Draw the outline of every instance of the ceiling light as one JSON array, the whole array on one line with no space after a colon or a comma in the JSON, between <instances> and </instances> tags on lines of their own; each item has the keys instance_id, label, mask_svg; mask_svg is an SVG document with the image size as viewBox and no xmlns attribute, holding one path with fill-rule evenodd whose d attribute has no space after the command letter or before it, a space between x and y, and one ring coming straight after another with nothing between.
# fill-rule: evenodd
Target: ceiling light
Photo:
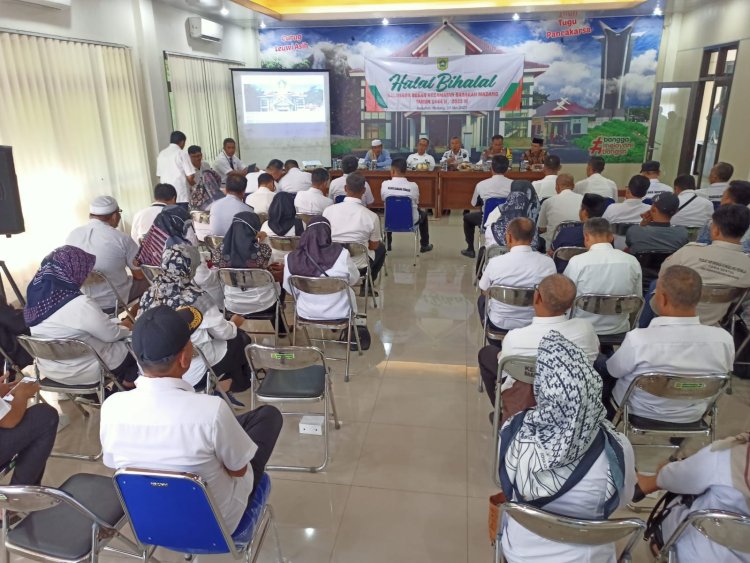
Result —
<instances>
[{"instance_id":1,"label":"ceiling light","mask_svg":"<svg viewBox=\"0 0 750 563\"><path fill-rule=\"evenodd\" d=\"M220 11L220 14L225 17L229 15L229 9L225 6L223 6Z\"/></svg>"},{"instance_id":2,"label":"ceiling light","mask_svg":"<svg viewBox=\"0 0 750 563\"><path fill-rule=\"evenodd\" d=\"M513 21L517 21L521 18L520 17L518 13L514 13L512 17Z\"/></svg>"},{"instance_id":3,"label":"ceiling light","mask_svg":"<svg viewBox=\"0 0 750 563\"><path fill-rule=\"evenodd\" d=\"M259 26L261 29L265 29L266 27L266 25L264 21L261 21L259 25Z\"/></svg>"},{"instance_id":4,"label":"ceiling light","mask_svg":"<svg viewBox=\"0 0 750 563\"><path fill-rule=\"evenodd\" d=\"M663 12L659 4L657 4L653 11L653 15L656 16L662 16L663 14Z\"/></svg>"},{"instance_id":5,"label":"ceiling light","mask_svg":"<svg viewBox=\"0 0 750 563\"><path fill-rule=\"evenodd\" d=\"M382 25L386 26L389 25L389 21L388 19L384 17L382 21Z\"/></svg>"}]
</instances>

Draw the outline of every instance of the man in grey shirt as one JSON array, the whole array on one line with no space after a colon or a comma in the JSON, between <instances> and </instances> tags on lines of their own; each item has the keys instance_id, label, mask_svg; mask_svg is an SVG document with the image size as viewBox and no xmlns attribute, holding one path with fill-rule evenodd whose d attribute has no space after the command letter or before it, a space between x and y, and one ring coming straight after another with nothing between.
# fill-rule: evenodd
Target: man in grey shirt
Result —
<instances>
[{"instance_id":1,"label":"man in grey shirt","mask_svg":"<svg viewBox=\"0 0 750 563\"><path fill-rule=\"evenodd\" d=\"M656 195L650 210L643 214L643 220L641 225L635 225L627 231L626 240L626 245L632 255L647 252L672 253L688 243L688 232L686 228L681 226L674 226L670 224L671 219L676 213L679 208L679 198L671 192L663 192Z\"/></svg>"},{"instance_id":2,"label":"man in grey shirt","mask_svg":"<svg viewBox=\"0 0 750 563\"><path fill-rule=\"evenodd\" d=\"M234 217L237 213L249 211L253 213L254 209L243 201L247 184L247 180L244 176L228 175L226 182L226 197L218 200L211 205L210 216L210 235L224 236L228 230Z\"/></svg>"}]
</instances>

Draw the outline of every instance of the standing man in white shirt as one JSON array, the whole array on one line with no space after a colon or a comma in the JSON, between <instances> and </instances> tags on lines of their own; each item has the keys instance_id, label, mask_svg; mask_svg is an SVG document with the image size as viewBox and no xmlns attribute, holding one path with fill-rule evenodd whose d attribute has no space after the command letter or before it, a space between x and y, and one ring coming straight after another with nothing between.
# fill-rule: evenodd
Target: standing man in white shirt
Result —
<instances>
[{"instance_id":1,"label":"standing man in white shirt","mask_svg":"<svg viewBox=\"0 0 750 563\"><path fill-rule=\"evenodd\" d=\"M187 153L183 150L186 142L186 135L180 131L171 132L169 146L160 152L157 158L156 174L160 179L160 183L165 183L173 185L177 192L177 203L187 207L190 197L190 187L195 185L195 169Z\"/></svg>"},{"instance_id":2,"label":"standing man in white shirt","mask_svg":"<svg viewBox=\"0 0 750 563\"><path fill-rule=\"evenodd\" d=\"M562 167L559 156L553 155L548 155L544 160L543 170L544 176L541 180L537 180L532 183L537 193L539 200L543 202L546 199L552 197L557 193L556 190L557 177Z\"/></svg>"},{"instance_id":3,"label":"standing man in white shirt","mask_svg":"<svg viewBox=\"0 0 750 563\"><path fill-rule=\"evenodd\" d=\"M671 218L671 224L684 226L688 228L701 227L709 221L714 211L714 205L709 199L701 197L696 193L695 186L695 180L693 176L688 174L677 176L674 181L674 188L679 200L679 207L677 213Z\"/></svg>"},{"instance_id":4,"label":"standing man in white shirt","mask_svg":"<svg viewBox=\"0 0 750 563\"><path fill-rule=\"evenodd\" d=\"M429 139L426 137L421 137L417 144L417 152L408 156L407 161L407 166L409 169L416 170L419 165L427 164L429 172L434 169L436 164L433 156L427 153L430 143Z\"/></svg>"},{"instance_id":5,"label":"standing man in white shirt","mask_svg":"<svg viewBox=\"0 0 750 563\"><path fill-rule=\"evenodd\" d=\"M327 170L323 168L316 168L311 174L312 187L307 190L296 193L294 202L297 213L308 215L321 215L325 209L334 203L328 197L329 183L330 177Z\"/></svg>"},{"instance_id":6,"label":"standing man in white shirt","mask_svg":"<svg viewBox=\"0 0 750 563\"><path fill-rule=\"evenodd\" d=\"M365 189L365 177L358 173L350 173L346 179L346 196L341 203L329 206L324 210L323 216L330 221L332 232L332 238L334 242L358 242L368 247L369 253L369 260L373 281L376 280L385 260L386 250L381 240L380 220L375 213L366 208L362 199ZM362 276L366 273L367 262L364 256L354 257L354 261Z\"/></svg>"},{"instance_id":7,"label":"standing man in white shirt","mask_svg":"<svg viewBox=\"0 0 750 563\"><path fill-rule=\"evenodd\" d=\"M292 159L288 159L284 164L284 168L286 172L283 177L279 180L279 191L283 191L297 193L309 189L312 185L311 173L300 170L298 162Z\"/></svg>"},{"instance_id":8,"label":"standing man in white shirt","mask_svg":"<svg viewBox=\"0 0 750 563\"><path fill-rule=\"evenodd\" d=\"M238 213L250 211L253 212L253 208L246 204L244 200L247 181L245 177L237 175L229 175L226 182L226 197L217 200L212 206L209 218L210 235L224 236L231 226L234 216Z\"/></svg>"},{"instance_id":9,"label":"standing man in white shirt","mask_svg":"<svg viewBox=\"0 0 750 563\"><path fill-rule=\"evenodd\" d=\"M483 206L491 198L507 198L513 181L505 176L510 164L505 156L497 155L492 157L492 171L493 175L489 178L481 181L476 185L471 202L472 206ZM477 227L482 228L483 210L470 212L463 215L463 227L467 248L461 251L462 255L472 258L475 258L474 241L474 232Z\"/></svg>"},{"instance_id":10,"label":"standing man in white shirt","mask_svg":"<svg viewBox=\"0 0 750 563\"><path fill-rule=\"evenodd\" d=\"M115 198L108 196L99 196L92 201L89 207L89 223L73 230L66 239L66 244L82 249L96 256L95 270L103 274L115 288L120 299L127 304L141 296L149 285L135 260L139 249L132 238L117 228L121 220L121 210ZM109 285L103 282L87 286L87 293L106 314L115 311L116 302ZM133 277L128 276L129 269Z\"/></svg>"},{"instance_id":11,"label":"standing man in white shirt","mask_svg":"<svg viewBox=\"0 0 750 563\"><path fill-rule=\"evenodd\" d=\"M702 188L696 191L699 196L707 198L712 202L716 202L720 201L725 190L728 186L734 171L734 167L729 163L723 162L719 162L711 169L708 178L710 184L707 188Z\"/></svg>"},{"instance_id":12,"label":"standing man in white shirt","mask_svg":"<svg viewBox=\"0 0 750 563\"><path fill-rule=\"evenodd\" d=\"M417 184L408 180L406 176L407 164L405 159L397 158L392 161L391 170L391 180L384 181L381 187L381 198L385 202L388 197L397 196L405 196L411 198L412 208L412 217L414 225L418 225L420 236L420 253L430 252L434 247L429 241L429 235L428 216L427 212L418 208L419 200L419 189ZM392 233L387 232L387 250L391 251Z\"/></svg>"},{"instance_id":13,"label":"standing man in white shirt","mask_svg":"<svg viewBox=\"0 0 750 563\"><path fill-rule=\"evenodd\" d=\"M607 393L609 389L616 403L620 405L629 386L636 376L651 372L687 375L726 374L732 370L735 348L731 335L722 328L702 325L696 311L702 292L701 278L695 270L684 266L671 266L662 271L658 280L653 301L656 311L660 316L652 320L649 328L640 328L628 332L622 345L606 363L606 369L602 375L604 382L605 406L610 409ZM636 389L630 398L630 414L658 421L677 423L691 423L701 419L707 407L706 401L688 402L684 400L664 399Z\"/></svg>"},{"instance_id":14,"label":"standing man in white shirt","mask_svg":"<svg viewBox=\"0 0 750 563\"><path fill-rule=\"evenodd\" d=\"M267 214L270 206L274 198L276 189L273 177L267 173L261 173L258 178L258 189L245 198L245 203L251 207L257 215L261 213Z\"/></svg>"},{"instance_id":15,"label":"standing man in white shirt","mask_svg":"<svg viewBox=\"0 0 750 563\"><path fill-rule=\"evenodd\" d=\"M236 143L234 139L230 138L226 138L223 142L223 149L216 158L213 164L213 169L221 176L222 184L224 186L228 175L233 175L246 176L250 171L251 166L245 167L240 159L236 155Z\"/></svg>"},{"instance_id":16,"label":"standing man in white shirt","mask_svg":"<svg viewBox=\"0 0 750 563\"><path fill-rule=\"evenodd\" d=\"M200 325L201 312L191 306L176 311L167 306L158 306L143 313L136 323L133 332L133 350L144 374L138 378L134 391L112 395L102 406L100 432L104 464L111 468L139 467L157 470L194 472L204 479L228 530L236 528L263 473L274 448L283 424L282 414L273 406L265 405L236 417L221 397L198 393L182 377L191 365L193 346L190 339L191 328Z\"/></svg>"},{"instance_id":17,"label":"standing man in white shirt","mask_svg":"<svg viewBox=\"0 0 750 563\"><path fill-rule=\"evenodd\" d=\"M346 182L348 175L357 171L359 166L359 162L357 158L351 154L343 158L341 162L341 166L343 174L339 177L332 180L329 187L328 196L334 203L337 197L341 196L345 196L346 186ZM369 183L365 182L365 191L362 197L363 202L365 206L369 206L375 201Z\"/></svg>"},{"instance_id":18,"label":"standing man in white shirt","mask_svg":"<svg viewBox=\"0 0 750 563\"><path fill-rule=\"evenodd\" d=\"M593 193L617 202L618 198L618 191L616 183L602 175L605 167L605 160L599 156L594 156L589 159L586 170L587 178L576 183L574 191L582 195L589 193Z\"/></svg>"},{"instance_id":19,"label":"standing man in white shirt","mask_svg":"<svg viewBox=\"0 0 750 563\"><path fill-rule=\"evenodd\" d=\"M254 192L258 189L258 178L263 172L270 174L276 183L276 190L279 191L279 183L284 174L284 165L282 161L278 159L272 159L264 169L260 170L257 169L248 173L246 176L247 181L246 196Z\"/></svg>"},{"instance_id":20,"label":"standing man in white shirt","mask_svg":"<svg viewBox=\"0 0 750 563\"><path fill-rule=\"evenodd\" d=\"M603 218L591 218L584 223L584 245L589 251L571 258L563 274L576 285L578 295L589 294L622 295L642 295L642 273L640 264L634 256L615 249L609 223ZM576 309L573 316L590 321L599 335L608 335L626 332L630 329L629 315L625 314L617 315L598 315Z\"/></svg>"},{"instance_id":21,"label":"standing man in white shirt","mask_svg":"<svg viewBox=\"0 0 750 563\"><path fill-rule=\"evenodd\" d=\"M673 193L673 189L668 185L661 182L659 178L661 174L659 161L647 161L642 164L641 170L641 174L649 180L650 184L646 197L648 198L652 198L657 194L663 192Z\"/></svg>"},{"instance_id":22,"label":"standing man in white shirt","mask_svg":"<svg viewBox=\"0 0 750 563\"><path fill-rule=\"evenodd\" d=\"M441 159L441 164L446 162L449 169L455 169L460 164L466 162L466 163L470 162L469 154L467 150L463 148L460 138L455 136L450 139L450 148L443 155Z\"/></svg>"},{"instance_id":23,"label":"standing man in white shirt","mask_svg":"<svg viewBox=\"0 0 750 563\"><path fill-rule=\"evenodd\" d=\"M574 178L568 174L560 174L556 179L556 195L545 199L541 206L538 223L539 231L547 242L548 246L552 242L555 231L559 224L567 221L578 222L583 196L574 192Z\"/></svg>"},{"instance_id":24,"label":"standing man in white shirt","mask_svg":"<svg viewBox=\"0 0 750 563\"><path fill-rule=\"evenodd\" d=\"M506 244L509 249L508 253L494 257L489 261L479 283L479 287L482 292L478 299L478 307L480 318L484 324L485 304L489 287L493 285L500 285L516 287L534 287L546 277L557 273L553 260L548 256L535 251L531 247L535 226L529 218L516 218L509 222L506 231ZM509 330L529 325L533 317L533 308L514 306L490 302L488 322L496 329Z\"/></svg>"},{"instance_id":25,"label":"standing man in white shirt","mask_svg":"<svg viewBox=\"0 0 750 563\"><path fill-rule=\"evenodd\" d=\"M176 190L171 184L160 184L155 185L154 192L154 202L148 207L139 211L134 215L131 230L131 236L137 245L142 238L144 237L153 224L155 218L162 210L166 206L176 204Z\"/></svg>"}]
</instances>

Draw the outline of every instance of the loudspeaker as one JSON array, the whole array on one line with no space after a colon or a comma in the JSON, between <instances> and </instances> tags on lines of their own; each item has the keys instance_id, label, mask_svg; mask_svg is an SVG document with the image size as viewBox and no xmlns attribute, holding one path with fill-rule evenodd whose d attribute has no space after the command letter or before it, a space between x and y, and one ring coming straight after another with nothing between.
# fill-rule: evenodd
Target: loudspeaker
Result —
<instances>
[{"instance_id":1,"label":"loudspeaker","mask_svg":"<svg viewBox=\"0 0 750 563\"><path fill-rule=\"evenodd\" d=\"M24 221L19 192L12 151L12 147L8 146L0 146L0 235L4 235L9 236L13 234L19 234L25 231Z\"/></svg>"}]
</instances>

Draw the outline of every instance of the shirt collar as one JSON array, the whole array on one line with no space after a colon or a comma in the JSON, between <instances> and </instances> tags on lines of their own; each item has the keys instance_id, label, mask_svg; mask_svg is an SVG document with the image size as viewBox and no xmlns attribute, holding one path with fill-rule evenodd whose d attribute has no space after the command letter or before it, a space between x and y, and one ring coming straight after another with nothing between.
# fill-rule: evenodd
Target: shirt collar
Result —
<instances>
[{"instance_id":1,"label":"shirt collar","mask_svg":"<svg viewBox=\"0 0 750 563\"><path fill-rule=\"evenodd\" d=\"M593 243L589 249L590 250L613 250L613 246L609 243Z\"/></svg>"},{"instance_id":2,"label":"shirt collar","mask_svg":"<svg viewBox=\"0 0 750 563\"><path fill-rule=\"evenodd\" d=\"M164 390L173 390L171 389L195 392L194 387L181 378L167 377L143 377L143 376L136 379L135 384L138 389L148 392L160 392Z\"/></svg>"},{"instance_id":3,"label":"shirt collar","mask_svg":"<svg viewBox=\"0 0 750 563\"><path fill-rule=\"evenodd\" d=\"M519 245L510 248L509 252L513 253L514 252L532 252L532 249L530 245Z\"/></svg>"},{"instance_id":4,"label":"shirt collar","mask_svg":"<svg viewBox=\"0 0 750 563\"><path fill-rule=\"evenodd\" d=\"M391 179L391 183L392 182L404 183L407 184L411 182L405 177L392 177Z\"/></svg>"},{"instance_id":5,"label":"shirt collar","mask_svg":"<svg viewBox=\"0 0 750 563\"><path fill-rule=\"evenodd\" d=\"M319 194L324 196L325 197L322 191L319 189L313 186L312 185L309 189L309 191L317 192Z\"/></svg>"},{"instance_id":6,"label":"shirt collar","mask_svg":"<svg viewBox=\"0 0 750 563\"><path fill-rule=\"evenodd\" d=\"M732 243L725 241L712 241L711 245L720 247L735 251L742 252L742 246L739 244Z\"/></svg>"},{"instance_id":7,"label":"shirt collar","mask_svg":"<svg viewBox=\"0 0 750 563\"><path fill-rule=\"evenodd\" d=\"M346 202L351 202L356 203L362 205L364 205L362 199L353 197L347 196L346 195L343 201Z\"/></svg>"},{"instance_id":8,"label":"shirt collar","mask_svg":"<svg viewBox=\"0 0 750 563\"><path fill-rule=\"evenodd\" d=\"M534 316L532 320L532 324L546 324L544 325L553 324L557 324L565 322L568 320L566 315L560 315L558 316L546 317L542 317Z\"/></svg>"},{"instance_id":9,"label":"shirt collar","mask_svg":"<svg viewBox=\"0 0 750 563\"><path fill-rule=\"evenodd\" d=\"M167 205L166 203L158 201L154 201L151 205L151 206L164 207Z\"/></svg>"},{"instance_id":10,"label":"shirt collar","mask_svg":"<svg viewBox=\"0 0 750 563\"><path fill-rule=\"evenodd\" d=\"M675 317L662 316L656 317L651 321L649 327L657 326L682 325L701 325L700 320L698 316L690 317Z\"/></svg>"},{"instance_id":11,"label":"shirt collar","mask_svg":"<svg viewBox=\"0 0 750 563\"><path fill-rule=\"evenodd\" d=\"M259 186L258 188L258 192L262 191L270 193L273 193L268 187L264 186Z\"/></svg>"}]
</instances>

